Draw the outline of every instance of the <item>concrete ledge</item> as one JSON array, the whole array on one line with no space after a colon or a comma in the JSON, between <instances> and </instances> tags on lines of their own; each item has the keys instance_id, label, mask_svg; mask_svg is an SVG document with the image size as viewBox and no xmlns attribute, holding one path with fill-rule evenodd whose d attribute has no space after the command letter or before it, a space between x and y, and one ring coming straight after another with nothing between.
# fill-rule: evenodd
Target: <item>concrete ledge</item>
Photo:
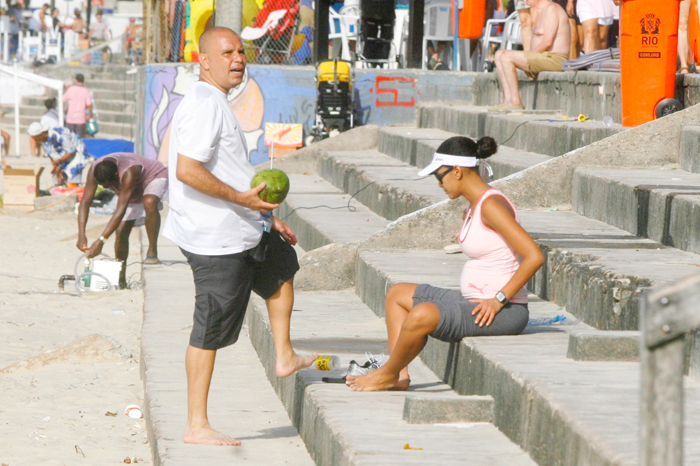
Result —
<instances>
[{"instance_id":1,"label":"concrete ledge","mask_svg":"<svg viewBox=\"0 0 700 466\"><path fill-rule=\"evenodd\" d=\"M277 215L291 226L297 237L302 248L308 251L333 243L346 243L365 240L385 227L388 221L374 213L365 206L354 200L350 201L350 195L343 193L326 181L314 175L298 175L290 174L291 191L287 198L279 207Z\"/></svg>"},{"instance_id":2,"label":"concrete ledge","mask_svg":"<svg viewBox=\"0 0 700 466\"><path fill-rule=\"evenodd\" d=\"M687 126L683 128L681 136L680 163L683 170L694 173L700 173L700 126Z\"/></svg>"},{"instance_id":3,"label":"concrete ledge","mask_svg":"<svg viewBox=\"0 0 700 466\"><path fill-rule=\"evenodd\" d=\"M639 331L607 331L585 330L575 330L570 333L567 355L568 358L579 361L639 361Z\"/></svg>"},{"instance_id":4,"label":"concrete ledge","mask_svg":"<svg viewBox=\"0 0 700 466\"><path fill-rule=\"evenodd\" d=\"M363 204L382 217L392 220L440 201L444 199L444 193L433 179L417 179L417 168L376 151L359 151L357 152L327 152L321 155L319 166L320 175L337 188L352 195Z\"/></svg>"},{"instance_id":5,"label":"concrete ledge","mask_svg":"<svg viewBox=\"0 0 700 466\"><path fill-rule=\"evenodd\" d=\"M416 395L418 396L406 396L403 414L403 419L410 424L423 424L469 422L493 422L493 398L489 396L466 396L458 397Z\"/></svg>"},{"instance_id":6,"label":"concrete ledge","mask_svg":"<svg viewBox=\"0 0 700 466\"><path fill-rule=\"evenodd\" d=\"M575 210L585 216L597 219L641 237L647 237L665 245L696 253L700 252L700 234L696 226L700 223L700 174L669 168L661 167L644 169L604 169L580 168L575 171L572 190L572 205Z\"/></svg>"},{"instance_id":7,"label":"concrete ledge","mask_svg":"<svg viewBox=\"0 0 700 466\"><path fill-rule=\"evenodd\" d=\"M77 202L78 204L78 195L74 193L70 194L63 194L37 197L34 202L34 210L45 210L57 212L66 212L73 211Z\"/></svg>"}]
</instances>

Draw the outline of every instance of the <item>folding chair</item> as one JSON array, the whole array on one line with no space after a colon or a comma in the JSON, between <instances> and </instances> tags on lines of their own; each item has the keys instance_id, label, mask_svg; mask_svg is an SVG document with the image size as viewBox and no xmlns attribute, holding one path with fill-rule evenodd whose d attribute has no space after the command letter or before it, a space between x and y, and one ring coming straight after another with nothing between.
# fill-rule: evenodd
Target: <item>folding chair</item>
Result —
<instances>
[{"instance_id":1,"label":"folding chair","mask_svg":"<svg viewBox=\"0 0 700 466\"><path fill-rule=\"evenodd\" d=\"M448 42L452 44L454 36L453 23L453 15L452 2L448 1L444 2L439 2L426 4L424 11L424 32L422 50L422 69L427 69L427 65L430 58L427 54L428 41Z\"/></svg>"},{"instance_id":2,"label":"folding chair","mask_svg":"<svg viewBox=\"0 0 700 466\"><path fill-rule=\"evenodd\" d=\"M396 48L393 43L395 17L395 0L361 0L361 12L360 25L357 46L357 59L361 65L380 66L386 65L390 68L398 67Z\"/></svg>"},{"instance_id":3,"label":"folding chair","mask_svg":"<svg viewBox=\"0 0 700 466\"><path fill-rule=\"evenodd\" d=\"M493 67L493 63L490 59L491 44L495 44L501 48L506 49L512 49L514 45L522 44L521 33L521 24L517 10L505 19L491 19L486 22L485 32L481 40L481 58L479 68L484 71L491 71ZM494 30L500 25L503 25L503 31L501 36L494 34Z\"/></svg>"}]
</instances>

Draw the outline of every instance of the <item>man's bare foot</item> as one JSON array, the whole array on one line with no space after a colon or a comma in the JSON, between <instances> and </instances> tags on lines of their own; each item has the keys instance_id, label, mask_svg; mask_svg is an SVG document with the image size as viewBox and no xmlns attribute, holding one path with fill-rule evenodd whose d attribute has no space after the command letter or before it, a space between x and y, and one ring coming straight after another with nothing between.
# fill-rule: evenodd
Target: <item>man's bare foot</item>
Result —
<instances>
[{"instance_id":1,"label":"man's bare foot","mask_svg":"<svg viewBox=\"0 0 700 466\"><path fill-rule=\"evenodd\" d=\"M279 377L287 377L297 371L311 366L318 357L318 353L315 353L309 356L303 356L293 353L291 358L283 359L278 359L276 365L276 375Z\"/></svg>"},{"instance_id":2,"label":"man's bare foot","mask_svg":"<svg viewBox=\"0 0 700 466\"><path fill-rule=\"evenodd\" d=\"M160 264L160 261L157 256L149 255L147 255L146 259L142 262L145 264L149 265L153 265Z\"/></svg>"},{"instance_id":3,"label":"man's bare foot","mask_svg":"<svg viewBox=\"0 0 700 466\"><path fill-rule=\"evenodd\" d=\"M363 376L347 376L347 385L355 391L370 391L389 390L396 389L399 383L399 376L391 374L383 367Z\"/></svg>"},{"instance_id":4,"label":"man's bare foot","mask_svg":"<svg viewBox=\"0 0 700 466\"><path fill-rule=\"evenodd\" d=\"M242 445L240 441L217 431L208 426L204 427L196 428L186 428L185 432L183 436L183 442L191 444L199 444L223 446L237 446Z\"/></svg>"}]
</instances>

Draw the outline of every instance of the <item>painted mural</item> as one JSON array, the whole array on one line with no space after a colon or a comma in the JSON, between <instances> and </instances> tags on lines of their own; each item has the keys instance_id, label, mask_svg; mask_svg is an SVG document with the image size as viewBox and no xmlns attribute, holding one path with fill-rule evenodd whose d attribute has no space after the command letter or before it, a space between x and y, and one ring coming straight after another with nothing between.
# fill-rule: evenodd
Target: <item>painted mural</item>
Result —
<instances>
[{"instance_id":1,"label":"painted mural","mask_svg":"<svg viewBox=\"0 0 700 466\"><path fill-rule=\"evenodd\" d=\"M265 123L301 123L304 127L306 133L314 122L315 89L312 81L306 85L292 82L283 70L269 67L248 67L244 82L230 93L228 97L229 103L245 135L252 163L257 164L268 160L268 149L265 145L263 136ZM146 66L146 82L144 100L144 127L142 148L145 157L159 160L167 165L167 157L170 123L177 107L190 84L197 80L198 65L180 65L178 66Z\"/></svg>"},{"instance_id":2,"label":"painted mural","mask_svg":"<svg viewBox=\"0 0 700 466\"><path fill-rule=\"evenodd\" d=\"M313 67L248 65L245 79L241 86L231 92L228 98L232 109L245 134L252 163L257 164L268 161L268 148L264 142L265 123L291 123L303 125L304 136L308 136L315 120L316 88L315 79L316 71ZM445 73L427 73L416 70L394 70L356 69L354 95L356 125L373 124L382 125L409 124L415 122L415 108L421 102L441 100L451 102L470 101L473 78ZM167 144L169 137L169 125L176 108L190 84L198 79L198 64L163 64L146 66L142 99L142 125L137 145L146 157L167 162Z\"/></svg>"}]
</instances>

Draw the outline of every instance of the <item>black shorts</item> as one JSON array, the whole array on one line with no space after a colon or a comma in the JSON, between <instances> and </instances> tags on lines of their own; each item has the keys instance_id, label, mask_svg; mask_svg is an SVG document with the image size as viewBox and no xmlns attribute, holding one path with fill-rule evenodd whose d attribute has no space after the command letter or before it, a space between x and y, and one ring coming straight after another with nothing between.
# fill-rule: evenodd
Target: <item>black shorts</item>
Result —
<instances>
[{"instance_id":1,"label":"black shorts","mask_svg":"<svg viewBox=\"0 0 700 466\"><path fill-rule=\"evenodd\" d=\"M234 344L237 340L242 327L251 291L255 292L264 299L268 299L278 291L282 284L292 279L299 268L296 252L293 247L284 241L277 232L263 233L263 238L257 247L240 253L217 256L210 256L194 254L181 249L192 269L196 294L193 327L190 338L190 345L197 348L216 350Z\"/></svg>"}]
</instances>

